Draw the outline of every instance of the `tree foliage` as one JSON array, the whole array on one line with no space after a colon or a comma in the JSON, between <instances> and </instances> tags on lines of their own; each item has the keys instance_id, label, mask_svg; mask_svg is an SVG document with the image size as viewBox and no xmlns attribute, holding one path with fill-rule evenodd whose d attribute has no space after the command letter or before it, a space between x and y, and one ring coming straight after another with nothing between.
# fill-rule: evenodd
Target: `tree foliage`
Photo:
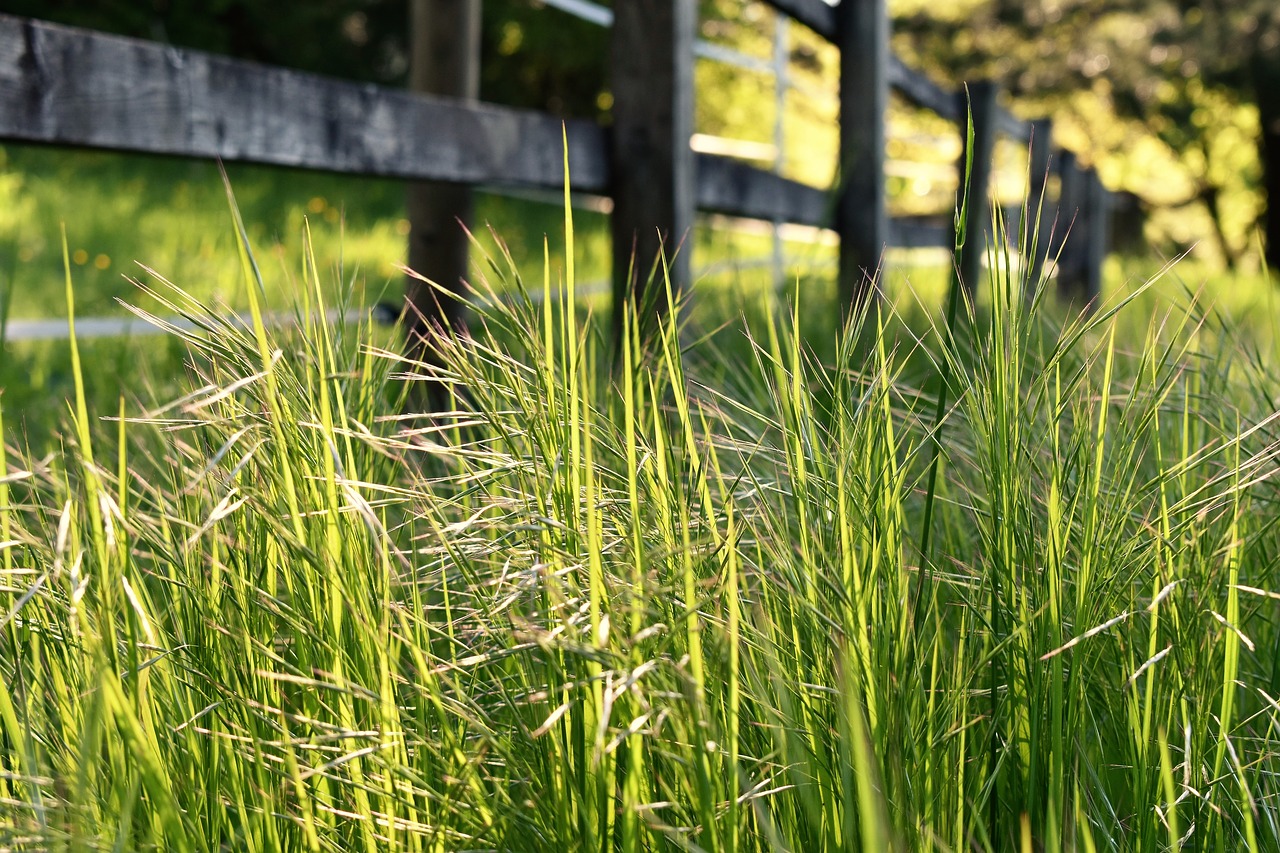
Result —
<instances>
[{"instance_id":1,"label":"tree foliage","mask_svg":"<svg viewBox=\"0 0 1280 853\"><path fill-rule=\"evenodd\" d=\"M1084 145L1112 179L1157 204L1186 210L1198 207L1208 215L1221 256L1231 264L1243 254L1263 217L1265 197L1280 200L1280 75L1280 7L1271 0L970 0L947 6L904 0L896 5L897 47L913 61L955 81L985 77L999 80L1019 103L1057 104L1075 112L1076 145ZM1148 163L1125 162L1135 147L1148 157L1152 150L1137 140L1145 135L1158 140L1166 169L1152 173ZM1268 254L1273 266L1280 255L1280 215L1276 215L1267 222Z\"/></svg>"}]
</instances>

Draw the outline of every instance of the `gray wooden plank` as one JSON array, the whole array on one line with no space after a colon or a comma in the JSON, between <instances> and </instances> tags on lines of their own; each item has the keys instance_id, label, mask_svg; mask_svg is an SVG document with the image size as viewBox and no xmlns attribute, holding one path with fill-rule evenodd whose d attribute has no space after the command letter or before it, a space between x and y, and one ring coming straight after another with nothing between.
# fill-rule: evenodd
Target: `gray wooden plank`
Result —
<instances>
[{"instance_id":1,"label":"gray wooden plank","mask_svg":"<svg viewBox=\"0 0 1280 853\"><path fill-rule=\"evenodd\" d=\"M890 223L891 245L896 248L940 248L951 250L951 238L952 220L945 216L904 216L891 218Z\"/></svg>"},{"instance_id":2,"label":"gray wooden plank","mask_svg":"<svg viewBox=\"0 0 1280 853\"><path fill-rule=\"evenodd\" d=\"M539 113L487 105L470 105L444 98L349 82L130 39L0 15L0 137L18 140L250 162L391 177L556 187L563 185L562 121ZM589 121L566 123L573 185L579 189L600 191L609 185L604 131Z\"/></svg>"},{"instance_id":3,"label":"gray wooden plank","mask_svg":"<svg viewBox=\"0 0 1280 853\"><path fill-rule=\"evenodd\" d=\"M830 41L835 41L837 36L837 17L836 8L821 0L767 0L768 3L778 11L813 30L818 34ZM860 0L849 0L849 2L860 2Z\"/></svg>"},{"instance_id":4,"label":"gray wooden plank","mask_svg":"<svg viewBox=\"0 0 1280 853\"><path fill-rule=\"evenodd\" d=\"M677 294L690 283L690 245L675 251L692 231L695 209L694 155L689 143L693 132L693 79L696 0L616 0L611 38L611 85L614 101L610 153L613 166L611 231L613 239L614 331L621 331L624 305L633 293L639 305L652 295L659 311L665 310L665 293L644 293L650 272L662 251L668 261L672 287Z\"/></svg>"},{"instance_id":5,"label":"gray wooden plank","mask_svg":"<svg viewBox=\"0 0 1280 853\"><path fill-rule=\"evenodd\" d=\"M903 216L895 217L890 220L891 245L895 248L940 248L951 252L953 245L954 217L941 215L930 216ZM1021 208L1018 204L1003 207L1003 214L1006 228L1010 234L1015 233L1021 225ZM989 222L983 233L990 239L991 227Z\"/></svg>"},{"instance_id":6,"label":"gray wooden plank","mask_svg":"<svg viewBox=\"0 0 1280 853\"><path fill-rule=\"evenodd\" d=\"M955 93L938 84L922 73L911 68L895 55L890 55L888 70L890 85L906 100L913 105L931 110L942 117L957 122L963 121L964 115L957 102Z\"/></svg>"},{"instance_id":7,"label":"gray wooden plank","mask_svg":"<svg viewBox=\"0 0 1280 853\"><path fill-rule=\"evenodd\" d=\"M824 228L833 227L834 192L796 182L733 159L704 154L697 157L698 192L697 199L699 210L765 221L775 220ZM939 214L919 216L898 216L888 219L888 246L896 248L952 248L953 216ZM1021 209L1020 205L1008 205L1003 210L1007 229L1013 232L1021 226Z\"/></svg>"},{"instance_id":8,"label":"gray wooden plank","mask_svg":"<svg viewBox=\"0 0 1280 853\"><path fill-rule=\"evenodd\" d=\"M889 242L885 170L886 113L889 105L890 72L889 19L886 0L847 0L839 6L840 92L840 182L836 224L841 238L838 289L841 309L849 313L872 295L883 252Z\"/></svg>"},{"instance_id":9,"label":"gray wooden plank","mask_svg":"<svg viewBox=\"0 0 1280 853\"><path fill-rule=\"evenodd\" d=\"M697 209L747 218L828 227L832 224L833 198L829 192L793 181L733 159L700 153L696 159Z\"/></svg>"},{"instance_id":10,"label":"gray wooden plank","mask_svg":"<svg viewBox=\"0 0 1280 853\"><path fill-rule=\"evenodd\" d=\"M473 193L471 185L457 182L414 180L405 187L405 208L410 227L408 243L408 267L417 274L404 277L405 303L402 316L409 356L415 361L440 367L438 335L464 333L468 313L465 298L471 276L469 228L473 226ZM409 89L416 93L450 97L469 105L477 102L479 94L481 9L480 0L412 0L409 6ZM425 402L433 412L451 408L450 387L425 371L424 381L413 385L419 403Z\"/></svg>"},{"instance_id":11,"label":"gray wooden plank","mask_svg":"<svg viewBox=\"0 0 1280 853\"><path fill-rule=\"evenodd\" d=\"M997 131L1001 134L1018 143L1026 144L1031 141L1034 123L1019 119L1003 107L997 107L995 113L995 120Z\"/></svg>"}]
</instances>

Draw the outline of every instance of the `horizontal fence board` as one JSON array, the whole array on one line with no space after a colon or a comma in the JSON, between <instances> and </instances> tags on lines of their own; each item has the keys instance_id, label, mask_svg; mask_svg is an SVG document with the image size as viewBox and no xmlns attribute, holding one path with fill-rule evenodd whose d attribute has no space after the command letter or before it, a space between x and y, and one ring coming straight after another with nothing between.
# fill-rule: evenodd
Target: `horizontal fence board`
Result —
<instances>
[{"instance_id":1,"label":"horizontal fence board","mask_svg":"<svg viewBox=\"0 0 1280 853\"><path fill-rule=\"evenodd\" d=\"M748 55L740 51L715 42L699 39L694 42L693 52L697 57L711 60L756 73L769 74L774 74L776 70L774 63L771 59L761 58Z\"/></svg>"},{"instance_id":2,"label":"horizontal fence board","mask_svg":"<svg viewBox=\"0 0 1280 853\"><path fill-rule=\"evenodd\" d=\"M604 190L609 182L603 129L588 121L563 122L545 114L486 105L472 105L381 87L352 83L188 50L0 15L0 137L28 141L250 162L360 174L460 182L563 186L563 127L568 139L573 186L585 191Z\"/></svg>"},{"instance_id":3,"label":"horizontal fence board","mask_svg":"<svg viewBox=\"0 0 1280 853\"><path fill-rule=\"evenodd\" d=\"M935 82L923 73L911 68L896 56L891 56L889 74L891 87L910 103L915 106L927 109L960 125L966 121L962 97ZM995 113L996 132L1020 143L1028 143L1031 136L1031 123L1019 119L1000 106Z\"/></svg>"},{"instance_id":4,"label":"horizontal fence board","mask_svg":"<svg viewBox=\"0 0 1280 853\"><path fill-rule=\"evenodd\" d=\"M832 192L790 180L739 161L714 155L698 154L697 159L697 203L699 210L764 221L779 221L825 228L832 227L834 211ZM897 248L952 248L952 218L944 214L922 216L898 216L890 219L889 246ZM1002 208L1005 229L1016 238L1021 218L1021 206L1008 204Z\"/></svg>"},{"instance_id":5,"label":"horizontal fence board","mask_svg":"<svg viewBox=\"0 0 1280 853\"><path fill-rule=\"evenodd\" d=\"M1002 107L998 107L995 114L997 133L1005 136L1018 143L1025 145L1031 141L1032 123L1019 119Z\"/></svg>"},{"instance_id":6,"label":"horizontal fence board","mask_svg":"<svg viewBox=\"0 0 1280 853\"><path fill-rule=\"evenodd\" d=\"M913 105L930 110L958 124L964 120L965 116L954 92L940 85L921 72L910 67L895 55L891 55L889 71L890 87ZM768 0L769 4L780 12L806 25L828 40L835 41L837 34L837 10L822 0ZM997 111L997 132L1023 144L1030 140L1030 123L1020 120L1002 108ZM859 0L843 0L843 2L859 2Z\"/></svg>"},{"instance_id":7,"label":"horizontal fence board","mask_svg":"<svg viewBox=\"0 0 1280 853\"><path fill-rule=\"evenodd\" d=\"M952 223L946 216L903 216L891 218L889 223L890 245L896 248L950 248Z\"/></svg>"},{"instance_id":8,"label":"horizontal fence board","mask_svg":"<svg viewBox=\"0 0 1280 853\"><path fill-rule=\"evenodd\" d=\"M837 34L837 9L822 0L766 0L773 8L811 29L829 41L834 41ZM859 0L848 0L848 2L856 2Z\"/></svg>"},{"instance_id":9,"label":"horizontal fence board","mask_svg":"<svg viewBox=\"0 0 1280 853\"><path fill-rule=\"evenodd\" d=\"M891 55L889 65L889 74L890 86L909 102L916 106L928 109L949 120L959 122L963 117L959 100L954 92L941 86L922 73L911 68L895 55Z\"/></svg>"},{"instance_id":10,"label":"horizontal fence board","mask_svg":"<svg viewBox=\"0 0 1280 853\"><path fill-rule=\"evenodd\" d=\"M833 210L828 192L780 176L732 159L699 153L696 160L695 174L697 183L696 204L700 210L754 219L774 220L829 228Z\"/></svg>"},{"instance_id":11,"label":"horizontal fence board","mask_svg":"<svg viewBox=\"0 0 1280 853\"><path fill-rule=\"evenodd\" d=\"M912 249L923 248L940 248L951 250L953 238L953 217L939 214L938 215L906 216L893 217L890 221L890 243L892 247ZM1022 207L1018 205L1007 205L1002 208L1003 227L1009 239L1010 247L1015 249L1020 238ZM984 228L984 238L990 240L993 227L989 221ZM985 257L986 245L981 248Z\"/></svg>"},{"instance_id":12,"label":"horizontal fence board","mask_svg":"<svg viewBox=\"0 0 1280 853\"><path fill-rule=\"evenodd\" d=\"M613 26L614 14L612 9L587 0L545 0L546 5L598 26L607 28Z\"/></svg>"},{"instance_id":13,"label":"horizontal fence board","mask_svg":"<svg viewBox=\"0 0 1280 853\"><path fill-rule=\"evenodd\" d=\"M382 87L354 83L0 14L0 138L148 153L211 158L380 176L559 189L563 186L563 136L567 135L573 188L590 194L610 191L606 130L586 121L563 122L546 114L489 105L474 105ZM696 159L696 205L702 210L753 219L831 228L834 214L832 194L728 158L699 154ZM963 118L959 97L891 56L889 82L909 101L958 122ZM949 247L951 222L945 217L893 219L888 242L895 247ZM820 0L778 0L773 5L825 35L835 33L835 10ZM1029 136L1030 125L999 109L996 120L1001 132L1021 141Z\"/></svg>"}]
</instances>

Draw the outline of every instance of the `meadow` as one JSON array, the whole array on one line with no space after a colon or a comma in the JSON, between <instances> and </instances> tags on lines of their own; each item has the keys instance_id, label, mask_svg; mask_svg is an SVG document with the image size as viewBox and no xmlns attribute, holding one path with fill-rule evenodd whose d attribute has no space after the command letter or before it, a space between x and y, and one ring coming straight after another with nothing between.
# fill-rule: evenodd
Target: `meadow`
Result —
<instances>
[{"instance_id":1,"label":"meadow","mask_svg":"<svg viewBox=\"0 0 1280 853\"><path fill-rule=\"evenodd\" d=\"M567 198L551 235L483 244L481 293L542 295L479 304L471 338L450 343L435 378L458 390L452 411L426 416L411 409L422 366L406 363L385 329L305 320L341 301L362 305L381 274L342 272L304 223L278 265L251 228L207 223L215 258L236 273L216 292L151 279L145 310L195 321L153 344L182 368L128 394L109 359L66 341L61 425L53 442L19 441L10 378L0 404L0 593L0 847L27 850L965 850L1278 850L1280 540L1276 505L1278 348L1266 282L1202 284L1188 263L1115 283L1097 312L1082 317L1054 305L1051 282L1022 280L1010 234L996 245L977 306L895 278L886 298L842 329L822 287L699 289L686 330L669 321L642 337L634 311L616 348L576 289L588 266ZM52 245L68 317L85 309L74 243ZM285 309L304 318L296 327L269 327L265 313ZM222 302L250 312L248 325L231 321Z\"/></svg>"},{"instance_id":2,"label":"meadow","mask_svg":"<svg viewBox=\"0 0 1280 853\"><path fill-rule=\"evenodd\" d=\"M155 313L165 309L137 285L173 281L206 305L227 313L249 310L218 165L204 161L11 145L0 148L0 343L7 357L0 361L0 387L5 388L10 408L38 434L51 430L72 387L65 341L5 341L5 321L64 318L67 310L62 291L61 228L66 225L78 311L82 317L130 317L124 303ZM297 278L306 254L322 271L322 285L331 305L358 308L401 299L408 222L404 217L404 188L402 182L227 163L226 170L265 276L265 297L275 312L288 314L299 286ZM117 380L106 385L90 380L87 392L103 406L113 405L119 392L149 398L183 372L184 349L179 342L141 335L85 340L86 360ZM515 258L522 279L537 282L542 274L541 240L562 230L563 214L555 195L478 193L474 237L485 253L500 255L495 234L511 246L530 247ZM770 281L771 271L757 262L773 249L768 234L727 230L702 219L692 244L702 292L711 300L731 299L740 288L759 289ZM575 251L584 299L597 308L606 307L609 264L608 220L597 199L574 197L578 233ZM829 286L825 268L834 258L833 246L790 240L784 243L790 277ZM552 241L549 258L555 268L563 268L563 241ZM312 241L303 251L304 222Z\"/></svg>"}]
</instances>

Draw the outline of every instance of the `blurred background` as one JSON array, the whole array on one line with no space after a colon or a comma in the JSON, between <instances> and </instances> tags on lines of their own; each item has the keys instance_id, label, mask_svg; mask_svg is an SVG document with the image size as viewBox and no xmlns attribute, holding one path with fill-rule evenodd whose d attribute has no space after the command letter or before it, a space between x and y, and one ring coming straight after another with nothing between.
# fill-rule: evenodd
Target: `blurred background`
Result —
<instances>
[{"instance_id":1,"label":"blurred background","mask_svg":"<svg viewBox=\"0 0 1280 853\"><path fill-rule=\"evenodd\" d=\"M950 88L981 77L999 81L1005 106L1023 119L1053 115L1055 143L1077 152L1121 199L1113 211L1106 288L1116 289L1186 252L1178 279L1192 287L1208 287L1241 316L1271 299L1264 270L1280 266L1280 215L1267 217L1267 197L1280 198L1280 7L1272 0L889 0L895 53ZM62 317L60 223L66 223L80 315L122 315L116 297L148 306L129 279L145 264L200 298L245 307L226 206L216 164L10 144L0 149L0 290L8 319ZM732 53L731 63L704 49L696 67L696 149L738 157L815 186L829 186L836 168L838 53L816 35L754 0L701 0L699 38ZM287 3L238 0L0 0L1 11L355 80L404 86L409 66L409 0L315 0ZM320 260L359 304L399 298L408 231L402 183L232 164L227 168L254 245L283 272L269 277L281 305L300 266L303 218L311 223ZM608 38L597 24L534 0L487 0L483 3L481 100L609 123ZM831 288L835 241L827 232L702 216L693 243L699 295L773 285ZM895 99L890 110L887 171L890 213L949 215L955 200L960 136L946 121ZM473 218L481 243L494 249L493 227L530 280L541 281L543 234L551 235L552 266L557 266L561 213L554 196L481 190ZM59 344L9 340L0 377L9 404L36 399L60 380ZM604 294L609 267L608 199L583 197L577 212L579 278ZM886 284L930 297L945 286L947 256L939 250L895 250ZM997 149L996 191L1007 204L1026 192L1027 151L1005 141ZM102 343L104 357L137 363L136 350ZM481 254L474 255L476 274L490 274Z\"/></svg>"}]
</instances>

